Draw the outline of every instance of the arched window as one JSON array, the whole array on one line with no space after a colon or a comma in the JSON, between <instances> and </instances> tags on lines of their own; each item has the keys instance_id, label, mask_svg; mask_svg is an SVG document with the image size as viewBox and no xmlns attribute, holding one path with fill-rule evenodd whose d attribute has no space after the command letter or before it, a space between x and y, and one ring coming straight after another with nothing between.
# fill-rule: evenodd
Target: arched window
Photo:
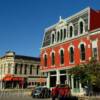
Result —
<instances>
[{"instance_id":1,"label":"arched window","mask_svg":"<svg viewBox=\"0 0 100 100\"><path fill-rule=\"evenodd\" d=\"M45 53L44 58L44 66L47 67L47 55Z\"/></svg>"},{"instance_id":2,"label":"arched window","mask_svg":"<svg viewBox=\"0 0 100 100\"><path fill-rule=\"evenodd\" d=\"M52 65L56 64L55 63L55 54L56 53L52 52Z\"/></svg>"},{"instance_id":3,"label":"arched window","mask_svg":"<svg viewBox=\"0 0 100 100\"><path fill-rule=\"evenodd\" d=\"M57 35L57 43L59 40L60 34L58 30Z\"/></svg>"},{"instance_id":4,"label":"arched window","mask_svg":"<svg viewBox=\"0 0 100 100\"><path fill-rule=\"evenodd\" d=\"M84 26L82 20L80 23L80 34L84 33L83 32Z\"/></svg>"},{"instance_id":5,"label":"arched window","mask_svg":"<svg viewBox=\"0 0 100 100\"><path fill-rule=\"evenodd\" d=\"M73 26L70 26L69 30L70 32L69 31L69 36L72 37L73 35Z\"/></svg>"},{"instance_id":6,"label":"arched window","mask_svg":"<svg viewBox=\"0 0 100 100\"><path fill-rule=\"evenodd\" d=\"M70 55L70 63L73 63L74 61L74 48L72 47L70 47L70 53L69 51Z\"/></svg>"},{"instance_id":7,"label":"arched window","mask_svg":"<svg viewBox=\"0 0 100 100\"><path fill-rule=\"evenodd\" d=\"M80 54L81 60L85 60L85 48L84 44L81 44L80 47Z\"/></svg>"},{"instance_id":8,"label":"arched window","mask_svg":"<svg viewBox=\"0 0 100 100\"><path fill-rule=\"evenodd\" d=\"M60 50L60 64L64 64L64 51L62 50Z\"/></svg>"},{"instance_id":9,"label":"arched window","mask_svg":"<svg viewBox=\"0 0 100 100\"><path fill-rule=\"evenodd\" d=\"M66 29L64 29L64 39L66 39Z\"/></svg>"},{"instance_id":10,"label":"arched window","mask_svg":"<svg viewBox=\"0 0 100 100\"><path fill-rule=\"evenodd\" d=\"M61 31L60 35L61 33L60 40L61 42L63 38L63 30L61 28L60 32Z\"/></svg>"}]
</instances>

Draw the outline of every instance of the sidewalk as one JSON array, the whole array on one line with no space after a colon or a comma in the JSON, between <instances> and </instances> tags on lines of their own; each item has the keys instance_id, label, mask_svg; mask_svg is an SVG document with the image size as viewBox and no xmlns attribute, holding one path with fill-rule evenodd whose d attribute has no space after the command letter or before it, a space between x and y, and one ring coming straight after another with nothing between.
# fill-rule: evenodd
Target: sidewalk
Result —
<instances>
[{"instance_id":1,"label":"sidewalk","mask_svg":"<svg viewBox=\"0 0 100 100\"><path fill-rule=\"evenodd\" d=\"M79 99L77 100L100 100L100 96L83 96L79 97Z\"/></svg>"}]
</instances>

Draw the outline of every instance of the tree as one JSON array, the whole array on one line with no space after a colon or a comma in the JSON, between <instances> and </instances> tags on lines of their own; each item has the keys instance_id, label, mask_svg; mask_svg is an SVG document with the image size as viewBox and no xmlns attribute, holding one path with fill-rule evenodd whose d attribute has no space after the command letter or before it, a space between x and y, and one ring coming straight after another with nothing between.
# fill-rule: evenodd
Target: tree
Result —
<instances>
[{"instance_id":1,"label":"tree","mask_svg":"<svg viewBox=\"0 0 100 100\"><path fill-rule=\"evenodd\" d=\"M81 82L81 83L87 85L85 84L95 86L99 88L100 88L100 73L99 75L100 71L100 65L98 61L94 58L93 58L85 64L79 65L76 66L69 71L70 74L74 75L75 78L79 78Z\"/></svg>"}]
</instances>

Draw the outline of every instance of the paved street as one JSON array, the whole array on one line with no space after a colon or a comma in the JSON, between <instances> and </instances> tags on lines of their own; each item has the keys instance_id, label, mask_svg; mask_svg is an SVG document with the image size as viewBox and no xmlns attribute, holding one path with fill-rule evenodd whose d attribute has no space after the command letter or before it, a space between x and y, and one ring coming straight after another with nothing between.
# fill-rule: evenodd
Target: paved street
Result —
<instances>
[{"instance_id":1,"label":"paved street","mask_svg":"<svg viewBox=\"0 0 100 100\"><path fill-rule=\"evenodd\" d=\"M1 92L0 95L0 100L40 100L42 99L31 98L33 97L29 96L24 93L20 92L10 93L12 92ZM42 100L52 100L50 99L46 99L48 98L44 99Z\"/></svg>"}]
</instances>

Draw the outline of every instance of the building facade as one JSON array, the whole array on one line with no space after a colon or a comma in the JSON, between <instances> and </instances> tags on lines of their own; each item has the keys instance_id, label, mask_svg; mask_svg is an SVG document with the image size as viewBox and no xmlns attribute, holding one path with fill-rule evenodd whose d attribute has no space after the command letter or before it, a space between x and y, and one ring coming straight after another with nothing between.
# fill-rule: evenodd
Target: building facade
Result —
<instances>
[{"instance_id":1,"label":"building facade","mask_svg":"<svg viewBox=\"0 0 100 100\"><path fill-rule=\"evenodd\" d=\"M65 83L69 84L72 89L71 90L74 95L74 93L76 94L83 93L82 84L81 84L79 79L75 79L72 75L69 74L69 70L77 65L79 65L85 63L91 59L91 57L93 57L97 58L98 61L100 61L100 22L100 11L98 10L94 10L88 7L88 8L85 9L67 18L63 19L60 17L59 21L55 24L45 29L44 35L42 43L41 52L41 70L46 73L47 73L48 76L47 81L47 86L49 87L53 87L57 84L65 84Z\"/></svg>"},{"instance_id":2,"label":"building facade","mask_svg":"<svg viewBox=\"0 0 100 100\"><path fill-rule=\"evenodd\" d=\"M4 56L0 58L0 87L3 88L26 88L28 86L44 85L47 84L44 82L46 82L45 78L41 72L40 71L40 58L36 57L25 56L21 55L16 55L15 52L9 51L4 55ZM39 81L39 79L43 80L45 81Z\"/></svg>"}]
</instances>

